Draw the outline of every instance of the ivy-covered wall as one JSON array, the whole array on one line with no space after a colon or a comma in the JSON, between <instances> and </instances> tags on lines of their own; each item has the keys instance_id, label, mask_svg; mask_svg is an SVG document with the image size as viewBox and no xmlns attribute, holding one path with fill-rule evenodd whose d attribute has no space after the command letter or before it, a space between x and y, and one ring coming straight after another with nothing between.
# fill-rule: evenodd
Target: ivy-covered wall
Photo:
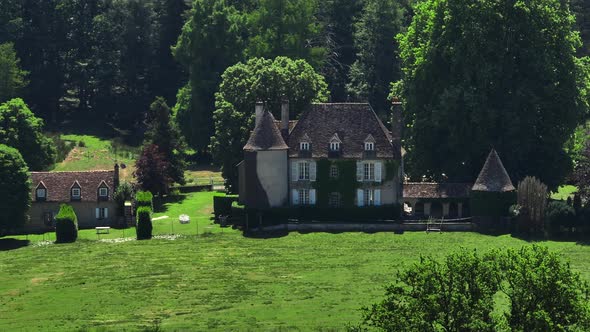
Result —
<instances>
[{"instance_id":1,"label":"ivy-covered wall","mask_svg":"<svg viewBox=\"0 0 590 332\"><path fill-rule=\"evenodd\" d=\"M317 173L316 180L313 184L314 189L316 189L316 205L319 207L328 207L329 195L333 192L338 192L341 196L341 202L343 207L353 207L356 193L356 190L359 186L356 175L356 160L331 160L323 158L316 161ZM330 169L333 164L338 167L338 178L330 178Z\"/></svg>"}]
</instances>

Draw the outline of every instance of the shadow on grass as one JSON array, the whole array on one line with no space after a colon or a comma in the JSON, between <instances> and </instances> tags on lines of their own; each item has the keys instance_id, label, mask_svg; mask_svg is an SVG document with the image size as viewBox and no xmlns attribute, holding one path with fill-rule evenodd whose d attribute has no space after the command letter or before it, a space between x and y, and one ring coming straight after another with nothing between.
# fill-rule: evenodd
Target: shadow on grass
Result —
<instances>
[{"instance_id":1,"label":"shadow on grass","mask_svg":"<svg viewBox=\"0 0 590 332\"><path fill-rule=\"evenodd\" d=\"M259 239L281 238L289 235L289 232L287 230L273 231L263 231L249 230L243 232L243 236L248 238Z\"/></svg>"},{"instance_id":2,"label":"shadow on grass","mask_svg":"<svg viewBox=\"0 0 590 332\"><path fill-rule=\"evenodd\" d=\"M31 242L28 240L20 240L11 238L8 238L4 239L0 239L0 251L4 251L13 250L28 246Z\"/></svg>"},{"instance_id":3,"label":"shadow on grass","mask_svg":"<svg viewBox=\"0 0 590 332\"><path fill-rule=\"evenodd\" d=\"M157 213L162 213L167 211L170 204L180 204L186 199L186 195L177 195L173 196L169 195L171 196L158 197L154 197L153 202L154 208L154 212Z\"/></svg>"}]
</instances>

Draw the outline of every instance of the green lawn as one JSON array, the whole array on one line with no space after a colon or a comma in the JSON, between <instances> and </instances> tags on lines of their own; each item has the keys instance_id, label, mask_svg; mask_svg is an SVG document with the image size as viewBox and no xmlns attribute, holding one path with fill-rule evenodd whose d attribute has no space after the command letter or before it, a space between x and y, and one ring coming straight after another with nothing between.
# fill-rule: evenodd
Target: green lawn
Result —
<instances>
[{"instance_id":1,"label":"green lawn","mask_svg":"<svg viewBox=\"0 0 590 332\"><path fill-rule=\"evenodd\" d=\"M182 202L169 202L155 216L167 215L173 220L174 233L186 235L177 238L142 241L129 240L118 242L102 238L98 242L93 230L81 231L81 240L73 244L54 244L31 237L31 244L17 249L0 251L0 330L136 330L159 326L164 330L341 330L348 322L357 323L360 317L359 308L377 301L383 295L383 287L399 268L417 261L420 255L429 254L439 257L459 247L485 249L523 246L529 243L509 236L489 236L472 233L427 234L418 232L395 235L391 233L292 234L276 238L247 238L237 231L210 225L211 193L188 194ZM590 247L572 242L549 242L542 243L562 254L583 277L590 281ZM170 220L155 221L156 234L171 232ZM191 214L191 225L179 225L176 217L183 213ZM14 239L1 239L0 246L18 245ZM122 231L116 231L109 236L122 238ZM134 229L127 229L125 237L134 236ZM206 235L201 232L207 227L211 227ZM195 222L200 226L198 237Z\"/></svg>"},{"instance_id":2,"label":"green lawn","mask_svg":"<svg viewBox=\"0 0 590 332\"><path fill-rule=\"evenodd\" d=\"M559 187L557 192L551 194L551 198L553 199L560 200L567 200L568 197L572 197L573 199L573 195L579 190L576 186L570 185L564 185Z\"/></svg>"}]
</instances>

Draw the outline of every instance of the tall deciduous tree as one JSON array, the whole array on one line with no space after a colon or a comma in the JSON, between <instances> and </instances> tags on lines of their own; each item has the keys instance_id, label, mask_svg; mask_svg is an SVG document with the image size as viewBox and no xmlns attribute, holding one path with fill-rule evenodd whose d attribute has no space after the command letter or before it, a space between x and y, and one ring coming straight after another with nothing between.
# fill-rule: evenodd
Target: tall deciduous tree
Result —
<instances>
[{"instance_id":1,"label":"tall deciduous tree","mask_svg":"<svg viewBox=\"0 0 590 332\"><path fill-rule=\"evenodd\" d=\"M290 109L294 110L292 116L296 116L307 107L311 101L325 101L327 97L327 86L322 76L316 73L310 65L303 60L294 60L284 57L278 57L273 60L254 58L245 63L239 63L227 69L222 76L222 82L216 95L216 110L214 114L215 128L215 134L211 139L211 144L214 160L222 166L222 172L229 190L234 192L237 188L237 170L235 166L241 160L243 147L246 143L250 132L254 126L254 107L257 100L265 102L267 108L279 117L281 100L285 97L290 101Z\"/></svg>"},{"instance_id":2,"label":"tall deciduous tree","mask_svg":"<svg viewBox=\"0 0 590 332\"><path fill-rule=\"evenodd\" d=\"M147 130L145 134L145 138L144 145L157 145L161 153L169 164L167 168L167 176L174 182L184 184L184 171L186 167L184 159L184 143L176 124L172 121L170 109L162 97L157 97L155 101L151 104L147 117Z\"/></svg>"},{"instance_id":3,"label":"tall deciduous tree","mask_svg":"<svg viewBox=\"0 0 590 332\"><path fill-rule=\"evenodd\" d=\"M588 81L583 62L576 58L575 51L580 45L580 39L573 30L574 18L563 0L534 0L523 2L504 0L484 0L475 2L464 0L430 0L416 4L414 20L406 32L398 37L403 63L403 81L395 86L394 94L405 97L406 120L409 126L407 138L409 155L408 164L413 176L447 174L451 180L473 180L477 175L491 145L504 157L504 163L509 173L515 180L530 175L538 177L552 189L571 171L571 161L562 148L588 109L587 91Z\"/></svg>"},{"instance_id":4,"label":"tall deciduous tree","mask_svg":"<svg viewBox=\"0 0 590 332\"><path fill-rule=\"evenodd\" d=\"M140 155L135 164L136 168L134 175L140 187L144 190L149 191L154 194L163 194L167 193L169 185L174 181L169 176L170 163L157 145L153 144L144 145L144 146Z\"/></svg>"},{"instance_id":5,"label":"tall deciduous tree","mask_svg":"<svg viewBox=\"0 0 590 332\"><path fill-rule=\"evenodd\" d=\"M16 54L12 43L7 43L3 44L0 44L0 102L4 102L12 98L18 97L27 83L26 78L27 72L21 69L20 68L20 61Z\"/></svg>"},{"instance_id":6,"label":"tall deciduous tree","mask_svg":"<svg viewBox=\"0 0 590 332\"><path fill-rule=\"evenodd\" d=\"M16 98L0 105L0 144L4 144L18 149L27 163L30 170L35 171L40 171L49 168L55 161L56 151L52 141L42 134L43 121L35 116L21 98Z\"/></svg>"},{"instance_id":7,"label":"tall deciduous tree","mask_svg":"<svg viewBox=\"0 0 590 332\"><path fill-rule=\"evenodd\" d=\"M357 53L357 58L350 70L350 82L347 87L350 95L354 100L368 101L379 115L383 117L390 112L388 98L391 82L400 78L400 66L397 53L398 47L394 36L401 32L404 12L397 0L367 0L359 21L355 26L354 42Z\"/></svg>"},{"instance_id":8,"label":"tall deciduous tree","mask_svg":"<svg viewBox=\"0 0 590 332\"><path fill-rule=\"evenodd\" d=\"M175 107L176 119L189 145L197 150L203 151L207 149L210 137L213 133L213 122L212 117L215 101L214 95L221 81L221 75L226 68L236 63L241 59L243 51L242 35L245 27L242 17L234 7L224 0L196 0L193 4L189 19L184 26L177 43L173 50L175 58L185 67L189 75L189 83L178 92L178 102Z\"/></svg>"},{"instance_id":9,"label":"tall deciduous tree","mask_svg":"<svg viewBox=\"0 0 590 332\"><path fill-rule=\"evenodd\" d=\"M26 214L31 202L31 182L27 166L20 153L15 149L0 143L0 237L8 230L15 229L24 224L26 220Z\"/></svg>"}]
</instances>

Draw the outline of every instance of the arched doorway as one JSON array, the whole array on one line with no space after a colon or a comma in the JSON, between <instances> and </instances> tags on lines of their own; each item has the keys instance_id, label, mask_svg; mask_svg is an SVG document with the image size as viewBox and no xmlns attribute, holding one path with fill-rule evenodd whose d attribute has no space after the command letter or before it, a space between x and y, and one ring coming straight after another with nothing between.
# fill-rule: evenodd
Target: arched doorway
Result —
<instances>
[{"instance_id":1,"label":"arched doorway","mask_svg":"<svg viewBox=\"0 0 590 332\"><path fill-rule=\"evenodd\" d=\"M439 202L432 202L431 205L430 211L430 215L431 217L439 219L443 217L443 211L442 204Z\"/></svg>"},{"instance_id":2,"label":"arched doorway","mask_svg":"<svg viewBox=\"0 0 590 332\"><path fill-rule=\"evenodd\" d=\"M449 210L448 217L451 218L457 218L459 214L458 211L458 204L455 202L451 202L449 205Z\"/></svg>"},{"instance_id":3,"label":"arched doorway","mask_svg":"<svg viewBox=\"0 0 590 332\"><path fill-rule=\"evenodd\" d=\"M424 203L422 202L418 202L414 205L414 209L413 214L416 216L423 216L424 214Z\"/></svg>"}]
</instances>

